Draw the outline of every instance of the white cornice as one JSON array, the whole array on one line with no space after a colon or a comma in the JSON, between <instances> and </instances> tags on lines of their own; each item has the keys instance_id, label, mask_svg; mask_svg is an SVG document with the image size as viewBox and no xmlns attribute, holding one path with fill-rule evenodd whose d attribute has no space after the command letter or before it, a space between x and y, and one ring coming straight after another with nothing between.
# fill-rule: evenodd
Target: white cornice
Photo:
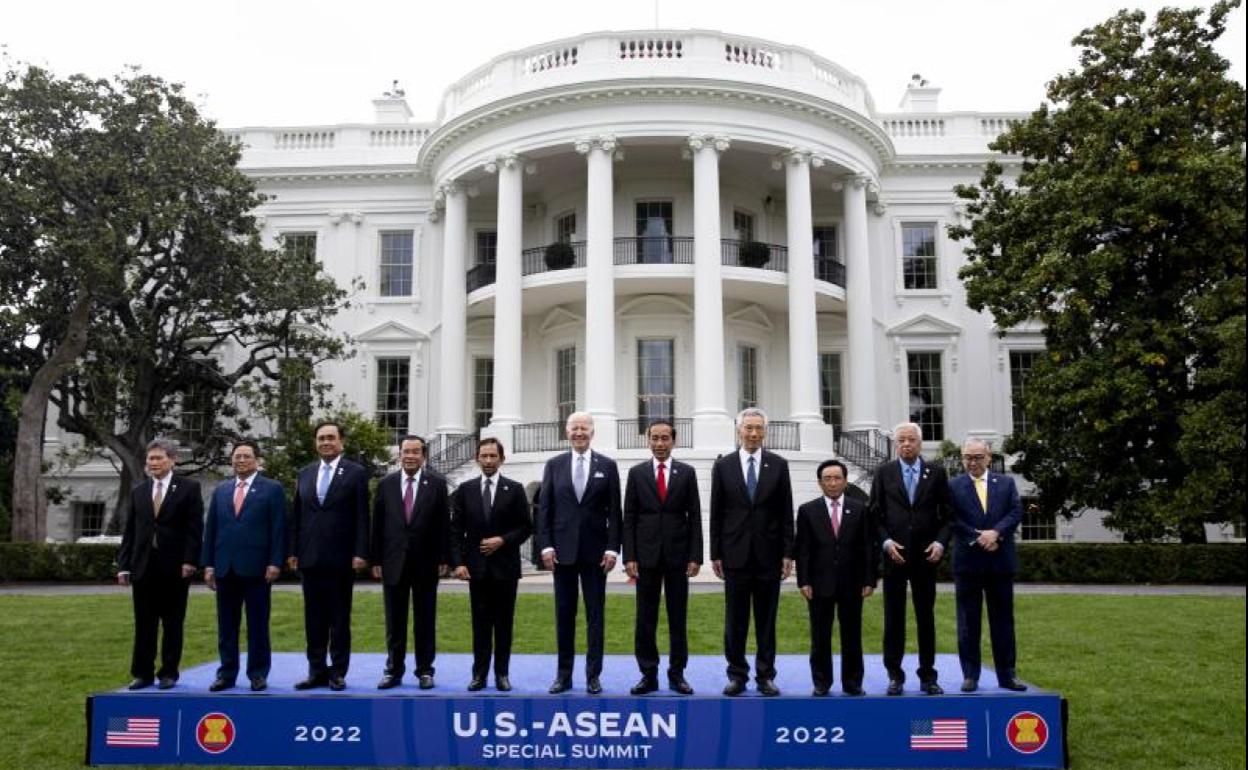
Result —
<instances>
[{"instance_id":1,"label":"white cornice","mask_svg":"<svg viewBox=\"0 0 1248 770\"><path fill-rule=\"evenodd\" d=\"M415 166L407 165L400 167L345 167L337 168L328 166L312 167L246 167L239 169L252 180L271 182L369 181L396 181L431 182L428 176Z\"/></svg>"}]
</instances>

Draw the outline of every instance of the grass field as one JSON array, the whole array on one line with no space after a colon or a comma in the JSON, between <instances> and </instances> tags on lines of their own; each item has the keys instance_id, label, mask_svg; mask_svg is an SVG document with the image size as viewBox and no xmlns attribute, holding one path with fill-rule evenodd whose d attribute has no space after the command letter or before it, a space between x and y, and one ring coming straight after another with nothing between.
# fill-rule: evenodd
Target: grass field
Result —
<instances>
[{"instance_id":1,"label":"grass field","mask_svg":"<svg viewBox=\"0 0 1248 770\"><path fill-rule=\"evenodd\" d=\"M1026 595L1017 598L1020 677L1065 694L1069 698L1072 767L1165 770L1180 768L1243 768L1245 764L1245 602L1243 597ZM127 680L132 616L128 594L63 596L0 595L0 723L5 737L0 743L0 770L80 767L84 754L84 700L87 693L116 687ZM520 594L517 615L516 652L554 651L553 600L545 594ZM721 648L723 602L718 593L691 596L690 643L693 653L718 654ZM191 597L184 666L215 660L215 623L211 596ZM470 633L466 594L443 594L439 604L439 651L470 652ZM274 594L274 650L302 651L301 599L297 593ZM357 595L353 631L356 650L384 651L380 593ZM800 597L788 592L782 599L778 629L779 653L806 652L808 622ZM633 598L614 594L607 598L607 652L629 654L632 648ZM952 596L938 599L938 644L941 652L955 651ZM864 612L864 639L867 652L879 652L882 608L875 597Z\"/></svg>"}]
</instances>

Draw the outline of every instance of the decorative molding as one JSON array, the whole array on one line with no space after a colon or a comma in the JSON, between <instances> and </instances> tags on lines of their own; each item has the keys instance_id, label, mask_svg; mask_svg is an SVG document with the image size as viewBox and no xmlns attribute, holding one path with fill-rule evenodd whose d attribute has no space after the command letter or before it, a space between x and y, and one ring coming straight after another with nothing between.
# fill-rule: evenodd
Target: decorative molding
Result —
<instances>
[{"instance_id":1,"label":"decorative molding","mask_svg":"<svg viewBox=\"0 0 1248 770\"><path fill-rule=\"evenodd\" d=\"M584 317L573 312L562 306L555 306L546 315L538 326L538 330L543 336L554 330L570 326L582 326L585 321Z\"/></svg>"},{"instance_id":2,"label":"decorative molding","mask_svg":"<svg viewBox=\"0 0 1248 770\"><path fill-rule=\"evenodd\" d=\"M418 341L427 341L431 338L423 332L395 320L386 320L360 334L355 335L355 341L366 344L405 343L412 343Z\"/></svg>"},{"instance_id":3,"label":"decorative molding","mask_svg":"<svg viewBox=\"0 0 1248 770\"><path fill-rule=\"evenodd\" d=\"M725 323L736 323L755 327L769 332L774 330L774 325L770 318L762 308L755 304L749 304L744 307L726 315Z\"/></svg>"},{"instance_id":4,"label":"decorative molding","mask_svg":"<svg viewBox=\"0 0 1248 770\"><path fill-rule=\"evenodd\" d=\"M620 305L616 311L617 318L624 319L644 320L661 316L687 318L692 318L694 314L694 308L688 303L669 295L653 294L646 294L635 297Z\"/></svg>"},{"instance_id":5,"label":"decorative molding","mask_svg":"<svg viewBox=\"0 0 1248 770\"><path fill-rule=\"evenodd\" d=\"M721 154L727 151L731 145L731 140L728 136L705 134L692 134L688 136L686 141L689 148L696 152L697 151L706 148L712 149Z\"/></svg>"}]
</instances>

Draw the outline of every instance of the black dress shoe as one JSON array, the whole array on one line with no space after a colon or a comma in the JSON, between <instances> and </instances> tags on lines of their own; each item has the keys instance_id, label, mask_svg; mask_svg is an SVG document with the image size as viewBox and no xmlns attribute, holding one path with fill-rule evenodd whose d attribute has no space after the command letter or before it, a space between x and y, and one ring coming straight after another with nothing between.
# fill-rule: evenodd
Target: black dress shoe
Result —
<instances>
[{"instance_id":1,"label":"black dress shoe","mask_svg":"<svg viewBox=\"0 0 1248 770\"><path fill-rule=\"evenodd\" d=\"M401 681L401 675L385 674L379 681L376 687L380 690L386 690L398 687Z\"/></svg>"},{"instance_id":2,"label":"black dress shoe","mask_svg":"<svg viewBox=\"0 0 1248 770\"><path fill-rule=\"evenodd\" d=\"M1028 686L1015 678L1010 678L999 681L999 687L1008 690L1018 692L1026 691Z\"/></svg>"},{"instance_id":3,"label":"black dress shoe","mask_svg":"<svg viewBox=\"0 0 1248 770\"><path fill-rule=\"evenodd\" d=\"M434 688L435 684L434 677L432 674L424 674L418 676L418 685L419 689L426 690Z\"/></svg>"},{"instance_id":4,"label":"black dress shoe","mask_svg":"<svg viewBox=\"0 0 1248 770\"><path fill-rule=\"evenodd\" d=\"M210 684L209 689L210 692L220 692L225 690L234 688L236 683L232 680L228 680L218 677Z\"/></svg>"},{"instance_id":5,"label":"black dress shoe","mask_svg":"<svg viewBox=\"0 0 1248 770\"><path fill-rule=\"evenodd\" d=\"M904 684L904 680L898 679L890 679L886 692L887 696L898 696L903 694Z\"/></svg>"},{"instance_id":6,"label":"black dress shoe","mask_svg":"<svg viewBox=\"0 0 1248 770\"><path fill-rule=\"evenodd\" d=\"M812 697L827 697L830 692L830 686L815 686L812 691Z\"/></svg>"},{"instance_id":7,"label":"black dress shoe","mask_svg":"<svg viewBox=\"0 0 1248 770\"><path fill-rule=\"evenodd\" d=\"M976 680L972 678L965 678L962 683L960 688L961 692L967 693L974 692L978 689L978 684Z\"/></svg>"},{"instance_id":8,"label":"black dress shoe","mask_svg":"<svg viewBox=\"0 0 1248 770\"><path fill-rule=\"evenodd\" d=\"M587 678L586 692L591 695L597 695L602 693L603 689L599 677L595 676Z\"/></svg>"},{"instance_id":9,"label":"black dress shoe","mask_svg":"<svg viewBox=\"0 0 1248 770\"><path fill-rule=\"evenodd\" d=\"M934 681L931 681L920 684L920 688L921 692L927 695L942 695L944 692L938 683Z\"/></svg>"},{"instance_id":10,"label":"black dress shoe","mask_svg":"<svg viewBox=\"0 0 1248 770\"><path fill-rule=\"evenodd\" d=\"M254 692L260 692L267 689L267 678L258 676L250 679L250 689Z\"/></svg>"},{"instance_id":11,"label":"black dress shoe","mask_svg":"<svg viewBox=\"0 0 1248 770\"><path fill-rule=\"evenodd\" d=\"M474 692L479 691L485 688L486 684L486 680L484 676L474 676L471 680L467 687L467 691Z\"/></svg>"},{"instance_id":12,"label":"black dress shoe","mask_svg":"<svg viewBox=\"0 0 1248 770\"><path fill-rule=\"evenodd\" d=\"M669 689L681 695L690 695L694 694L694 690L683 676L674 676L669 678Z\"/></svg>"},{"instance_id":13,"label":"black dress shoe","mask_svg":"<svg viewBox=\"0 0 1248 770\"><path fill-rule=\"evenodd\" d=\"M560 694L570 689L571 687L571 680L569 679L560 677L555 679L551 684L548 689L549 694Z\"/></svg>"},{"instance_id":14,"label":"black dress shoe","mask_svg":"<svg viewBox=\"0 0 1248 770\"><path fill-rule=\"evenodd\" d=\"M766 697L773 697L778 696L782 693L775 685L773 681L769 679L762 679L757 681L756 686L757 691L762 695Z\"/></svg>"},{"instance_id":15,"label":"black dress shoe","mask_svg":"<svg viewBox=\"0 0 1248 770\"><path fill-rule=\"evenodd\" d=\"M177 679L173 677L161 677L158 682L158 689L163 690L171 689L175 686Z\"/></svg>"},{"instance_id":16,"label":"black dress shoe","mask_svg":"<svg viewBox=\"0 0 1248 770\"><path fill-rule=\"evenodd\" d=\"M513 690L508 675L497 675L495 682L496 690L506 692Z\"/></svg>"},{"instance_id":17,"label":"black dress shoe","mask_svg":"<svg viewBox=\"0 0 1248 770\"><path fill-rule=\"evenodd\" d=\"M131 691L144 689L152 685L154 680L151 678L135 678L128 684L127 689Z\"/></svg>"},{"instance_id":18,"label":"black dress shoe","mask_svg":"<svg viewBox=\"0 0 1248 770\"><path fill-rule=\"evenodd\" d=\"M637 696L657 691L658 689L658 682L656 678L647 676L643 676L630 690L630 694Z\"/></svg>"},{"instance_id":19,"label":"black dress shoe","mask_svg":"<svg viewBox=\"0 0 1248 770\"><path fill-rule=\"evenodd\" d=\"M331 691L342 691L346 689L346 685L345 678L341 676L335 676L331 675L328 680L328 686Z\"/></svg>"},{"instance_id":20,"label":"black dress shoe","mask_svg":"<svg viewBox=\"0 0 1248 770\"><path fill-rule=\"evenodd\" d=\"M740 680L730 679L723 689L723 695L730 697L735 697L740 695L746 690L745 682Z\"/></svg>"},{"instance_id":21,"label":"black dress shoe","mask_svg":"<svg viewBox=\"0 0 1248 770\"><path fill-rule=\"evenodd\" d=\"M857 697L865 696L866 694L865 690L859 686L845 686L842 690L846 696Z\"/></svg>"},{"instance_id":22,"label":"black dress shoe","mask_svg":"<svg viewBox=\"0 0 1248 770\"><path fill-rule=\"evenodd\" d=\"M329 681L326 677L310 676L294 684L294 690L301 691L328 686Z\"/></svg>"}]
</instances>

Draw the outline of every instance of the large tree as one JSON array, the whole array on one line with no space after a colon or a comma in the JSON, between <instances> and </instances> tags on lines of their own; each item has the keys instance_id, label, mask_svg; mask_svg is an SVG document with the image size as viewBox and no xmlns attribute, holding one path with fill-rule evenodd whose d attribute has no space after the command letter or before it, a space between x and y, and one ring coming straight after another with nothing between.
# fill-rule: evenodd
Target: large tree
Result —
<instances>
[{"instance_id":1,"label":"large tree","mask_svg":"<svg viewBox=\"0 0 1248 770\"><path fill-rule=\"evenodd\" d=\"M119 464L121 489L141 474L143 447L154 435L171 427L179 408L191 403L209 419L227 410L230 390L246 376L278 377L281 361L291 357L316 360L339 354L342 342L327 334L327 321L345 296L316 266L262 246L252 211L263 202L251 181L237 169L241 148L204 118L178 85L133 70L108 81L76 76L61 80L40 67L8 67L0 84L0 309L4 332L31 356L31 383L20 407L13 494L13 539L44 539L46 502L41 484L42 438L48 402L57 405L59 426L83 436L88 446L106 448ZM206 444L200 460L211 460L213 446Z\"/></svg>"},{"instance_id":2,"label":"large tree","mask_svg":"<svg viewBox=\"0 0 1248 770\"><path fill-rule=\"evenodd\" d=\"M1038 484L1045 505L1066 514L1089 508L1109 511L1106 523L1136 541L1178 536L1187 541L1203 539L1204 522L1228 522L1243 516L1245 437L1245 91L1227 76L1228 63L1213 48L1237 2L1217 2L1209 11L1162 9L1146 31L1144 13L1125 11L1075 37L1080 66L1054 79L1047 88L1048 103L998 138L991 148L1022 159L1015 173L992 162L977 185L958 187L957 194L967 201L968 223L950 228L952 237L969 241L962 275L971 307L989 310L1003 329L1034 319L1043 323L1047 352L1031 372L1025 402L1029 431L1012 437L1008 448L1020 453L1015 469Z\"/></svg>"}]
</instances>

